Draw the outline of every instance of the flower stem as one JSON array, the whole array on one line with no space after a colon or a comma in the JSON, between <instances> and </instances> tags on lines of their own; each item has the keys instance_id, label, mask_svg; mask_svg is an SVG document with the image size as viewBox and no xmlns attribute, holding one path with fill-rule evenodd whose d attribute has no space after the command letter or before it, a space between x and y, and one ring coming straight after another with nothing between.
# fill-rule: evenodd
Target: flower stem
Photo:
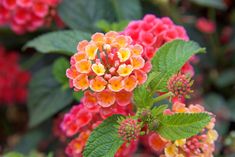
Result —
<instances>
[{"instance_id":1,"label":"flower stem","mask_svg":"<svg viewBox=\"0 0 235 157\"><path fill-rule=\"evenodd\" d=\"M154 97L153 103L159 102L163 100L168 98L169 97L173 95L172 92L167 92L169 93L166 93L162 95L155 98Z\"/></svg>"}]
</instances>

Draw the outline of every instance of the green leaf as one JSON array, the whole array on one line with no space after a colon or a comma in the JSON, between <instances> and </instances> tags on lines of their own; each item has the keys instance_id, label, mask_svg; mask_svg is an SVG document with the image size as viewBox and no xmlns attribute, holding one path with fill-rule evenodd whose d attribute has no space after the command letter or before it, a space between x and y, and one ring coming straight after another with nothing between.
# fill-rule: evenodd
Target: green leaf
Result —
<instances>
[{"instance_id":1,"label":"green leaf","mask_svg":"<svg viewBox=\"0 0 235 157\"><path fill-rule=\"evenodd\" d=\"M47 120L46 122L41 125L38 126L32 129L28 129L26 133L25 134L21 136L20 140L14 145L13 150L16 152L23 153L21 154L28 155L30 153L35 152L36 151L32 151L37 148L40 143L41 142L46 140L44 139L47 139L51 137L51 124L52 126L51 120Z\"/></svg>"},{"instance_id":2,"label":"green leaf","mask_svg":"<svg viewBox=\"0 0 235 157\"><path fill-rule=\"evenodd\" d=\"M166 105L161 105L153 108L151 111L153 116L156 117L163 113L168 107L168 105L164 104Z\"/></svg>"},{"instance_id":3,"label":"green leaf","mask_svg":"<svg viewBox=\"0 0 235 157\"><path fill-rule=\"evenodd\" d=\"M147 90L145 86L141 85L143 86L140 86L136 88L135 87L134 93L134 97L133 97L135 105L139 108L142 108L151 107L152 103L153 103L152 94Z\"/></svg>"},{"instance_id":4,"label":"green leaf","mask_svg":"<svg viewBox=\"0 0 235 157\"><path fill-rule=\"evenodd\" d=\"M34 75L31 82L30 81L29 89L28 106L30 118L30 122L29 123L30 127L36 126L45 120L49 118L65 107L71 103L73 99L71 90L62 90L59 83L56 81L52 74L52 68L50 67L46 67Z\"/></svg>"},{"instance_id":5,"label":"green leaf","mask_svg":"<svg viewBox=\"0 0 235 157\"><path fill-rule=\"evenodd\" d=\"M141 18L142 14L140 2L139 0L111 0L112 3L118 19L121 20L130 19L128 20L137 19Z\"/></svg>"},{"instance_id":6,"label":"green leaf","mask_svg":"<svg viewBox=\"0 0 235 157\"><path fill-rule=\"evenodd\" d=\"M221 88L227 87L227 86L235 84L235 69L229 69L224 71L218 76L217 80L215 80L216 85Z\"/></svg>"},{"instance_id":7,"label":"green leaf","mask_svg":"<svg viewBox=\"0 0 235 157\"><path fill-rule=\"evenodd\" d=\"M157 75L154 80L150 83L150 85L153 91L163 92L167 92L167 82L172 75L178 72L181 68L194 54L201 53L205 52L205 49L200 47L197 43L192 41L175 40L173 41L165 44L161 47L159 49L156 53L152 60L152 72L155 72Z\"/></svg>"},{"instance_id":8,"label":"green leaf","mask_svg":"<svg viewBox=\"0 0 235 157\"><path fill-rule=\"evenodd\" d=\"M148 88L149 84L157 77L158 77L160 73L158 72L150 72L148 75L147 81L142 85L147 88Z\"/></svg>"},{"instance_id":9,"label":"green leaf","mask_svg":"<svg viewBox=\"0 0 235 157\"><path fill-rule=\"evenodd\" d=\"M101 20L96 23L97 28L98 28L104 31L105 32L112 31L116 31L120 32L121 31L127 26L129 22L126 20L121 21L119 22L109 23L109 22L105 20Z\"/></svg>"},{"instance_id":10,"label":"green leaf","mask_svg":"<svg viewBox=\"0 0 235 157\"><path fill-rule=\"evenodd\" d=\"M25 156L17 152L11 152L9 153L8 153L2 156L5 157L23 157Z\"/></svg>"},{"instance_id":11,"label":"green leaf","mask_svg":"<svg viewBox=\"0 0 235 157\"><path fill-rule=\"evenodd\" d=\"M229 108L229 104L228 103L223 96L224 95L220 95L216 93L210 93L206 95L205 94L204 99L206 109L212 112L216 115L220 115L221 119L226 120L230 120L234 119L231 117L235 117L235 115L233 113L235 110L231 108ZM231 106L234 106L234 102L233 105Z\"/></svg>"},{"instance_id":12,"label":"green leaf","mask_svg":"<svg viewBox=\"0 0 235 157\"><path fill-rule=\"evenodd\" d=\"M46 156L49 157L53 157L53 153L51 152Z\"/></svg>"},{"instance_id":13,"label":"green leaf","mask_svg":"<svg viewBox=\"0 0 235 157\"><path fill-rule=\"evenodd\" d=\"M66 76L66 71L70 66L69 62L66 58L62 57L58 59L53 63L53 74L56 80L63 85L66 85L64 86L68 87L68 83L69 81L67 77Z\"/></svg>"},{"instance_id":14,"label":"green leaf","mask_svg":"<svg viewBox=\"0 0 235 157\"><path fill-rule=\"evenodd\" d=\"M88 33L83 32L75 30L72 30L68 31L60 31L47 33L35 38L27 43L26 44L23 49L30 48L34 48L38 51L42 53L58 53L67 55L71 56L73 54L77 52L77 50L76 50L78 42L79 42L86 39L90 39L90 34Z\"/></svg>"},{"instance_id":15,"label":"green leaf","mask_svg":"<svg viewBox=\"0 0 235 157\"><path fill-rule=\"evenodd\" d=\"M117 126L118 124L117 120L123 116L120 115L114 115L110 117L103 121L103 123L98 126L92 133L89 138L84 150L83 155L85 157L113 157L116 152L123 143L123 140L119 137L118 136L118 130Z\"/></svg>"},{"instance_id":16,"label":"green leaf","mask_svg":"<svg viewBox=\"0 0 235 157\"><path fill-rule=\"evenodd\" d=\"M129 19L127 20L137 19L141 17L141 9L139 0L100 0L63 0L59 6L58 10L59 14L62 19L69 27L73 29L77 29L90 32L94 32L97 31L96 23L101 20L104 19L108 21L109 22L113 22L118 20L122 20Z\"/></svg>"},{"instance_id":17,"label":"green leaf","mask_svg":"<svg viewBox=\"0 0 235 157\"><path fill-rule=\"evenodd\" d=\"M223 10L227 8L227 7L223 1L224 0L189 0L199 5L203 6L210 7L218 9L222 9Z\"/></svg>"},{"instance_id":18,"label":"green leaf","mask_svg":"<svg viewBox=\"0 0 235 157\"><path fill-rule=\"evenodd\" d=\"M79 91L77 92L73 92L73 97L76 101L80 101L84 94L83 91Z\"/></svg>"},{"instance_id":19,"label":"green leaf","mask_svg":"<svg viewBox=\"0 0 235 157\"><path fill-rule=\"evenodd\" d=\"M206 113L177 113L173 115L167 115L163 116L159 119L160 125L159 123L159 127L156 131L163 137L170 140L176 140L181 139L188 138L200 132L210 121L211 117Z\"/></svg>"},{"instance_id":20,"label":"green leaf","mask_svg":"<svg viewBox=\"0 0 235 157\"><path fill-rule=\"evenodd\" d=\"M94 32L98 30L95 27L96 22L102 19L106 19L109 21L114 21L114 17L112 11L108 8L112 8L111 4L110 4L109 0L63 0L59 6L58 11L59 15L62 19L69 27L73 29L77 29L90 32Z\"/></svg>"}]
</instances>

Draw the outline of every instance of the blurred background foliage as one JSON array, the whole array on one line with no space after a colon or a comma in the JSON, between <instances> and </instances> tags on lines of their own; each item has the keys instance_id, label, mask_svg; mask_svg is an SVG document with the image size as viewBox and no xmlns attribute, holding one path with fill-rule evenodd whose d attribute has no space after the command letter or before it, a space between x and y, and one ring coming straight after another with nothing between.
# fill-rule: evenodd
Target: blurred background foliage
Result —
<instances>
[{"instance_id":1,"label":"blurred background foliage","mask_svg":"<svg viewBox=\"0 0 235 157\"><path fill-rule=\"evenodd\" d=\"M27 105L7 106L0 106L0 153L11 151L21 152L5 154L6 157L20 157L25 155L30 157L51 156L62 157L65 143L58 141L66 141L57 132L56 125L59 117L81 98L82 93L71 94L73 90L69 89L68 81L64 74L66 69L69 65L68 59L71 54L76 51L76 47L69 52L60 52L55 48L59 46L62 49L77 44L76 41L82 39L87 39L91 33L98 31L106 32L110 30L120 31L127 25L129 21L139 19L148 13L154 14L158 17L168 16L176 23L185 27L191 40L198 42L202 46L207 48L207 53L199 56L200 60L194 67L196 71L194 89L194 94L189 103L197 103L204 104L207 109L215 114L217 119L216 127L220 135L215 156L235 157L235 137L234 133L235 127L235 22L235 1L231 0L88 0L63 0L57 9L58 13L65 25L64 29L74 29L74 32L67 32L67 40L63 40L59 38L54 38L52 33L48 34L49 32L62 30L54 25L39 30L33 33L29 33L22 35L15 35L11 30L6 27L0 27L0 43L5 46L8 50L16 50L21 51L22 58L21 63L22 68L30 70L32 74L32 78L29 87L29 93ZM215 31L209 33L201 31L196 24L200 18L205 18L213 23L215 27ZM45 33L44 38L34 41L31 40ZM47 45L48 41L56 46L54 48ZM26 48L32 46L37 48L35 49Z\"/></svg>"}]
</instances>

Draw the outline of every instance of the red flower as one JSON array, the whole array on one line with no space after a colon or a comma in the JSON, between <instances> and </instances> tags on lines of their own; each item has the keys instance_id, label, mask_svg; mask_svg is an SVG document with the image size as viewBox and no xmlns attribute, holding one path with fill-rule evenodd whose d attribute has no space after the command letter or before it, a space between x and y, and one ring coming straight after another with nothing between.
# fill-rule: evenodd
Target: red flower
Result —
<instances>
[{"instance_id":1,"label":"red flower","mask_svg":"<svg viewBox=\"0 0 235 157\"><path fill-rule=\"evenodd\" d=\"M8 104L21 103L25 103L27 98L27 86L30 80L30 76L29 72L21 70L18 63L19 57L18 53L14 52L6 52L4 48L0 46L0 104Z\"/></svg>"}]
</instances>

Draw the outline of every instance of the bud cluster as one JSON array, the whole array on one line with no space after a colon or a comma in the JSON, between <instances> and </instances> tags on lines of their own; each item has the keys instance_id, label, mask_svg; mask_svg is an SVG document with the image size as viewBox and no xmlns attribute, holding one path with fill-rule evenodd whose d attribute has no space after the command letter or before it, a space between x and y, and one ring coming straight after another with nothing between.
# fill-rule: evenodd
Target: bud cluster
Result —
<instances>
[{"instance_id":1,"label":"bud cluster","mask_svg":"<svg viewBox=\"0 0 235 157\"><path fill-rule=\"evenodd\" d=\"M133 140L137 140L138 136L139 137L141 130L141 126L142 125L138 124L138 121L134 119L128 118L120 122L120 125L118 129L118 133L119 135L124 141L129 143L130 142Z\"/></svg>"},{"instance_id":2,"label":"bud cluster","mask_svg":"<svg viewBox=\"0 0 235 157\"><path fill-rule=\"evenodd\" d=\"M169 79L168 84L168 90L174 94L174 96L181 99L182 98L187 98L191 95L188 95L193 92L191 89L191 87L193 83L193 81L191 81L190 77L185 76L187 75L181 74L180 73L175 75L174 75Z\"/></svg>"}]
</instances>

